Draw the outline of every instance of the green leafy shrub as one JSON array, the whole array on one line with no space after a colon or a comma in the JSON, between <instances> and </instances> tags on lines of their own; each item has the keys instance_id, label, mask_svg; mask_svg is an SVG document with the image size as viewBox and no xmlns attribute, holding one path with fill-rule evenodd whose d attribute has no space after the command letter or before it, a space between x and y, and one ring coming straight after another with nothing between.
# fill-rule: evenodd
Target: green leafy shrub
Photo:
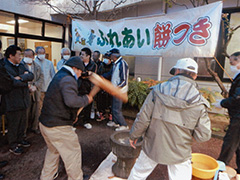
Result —
<instances>
[{"instance_id":1,"label":"green leafy shrub","mask_svg":"<svg viewBox=\"0 0 240 180\"><path fill-rule=\"evenodd\" d=\"M140 109L145 100L147 96L150 91L150 90L147 84L145 84L142 82L138 82L135 80L130 80L129 82L128 99L128 103L133 107L138 107L136 108Z\"/></svg>"}]
</instances>

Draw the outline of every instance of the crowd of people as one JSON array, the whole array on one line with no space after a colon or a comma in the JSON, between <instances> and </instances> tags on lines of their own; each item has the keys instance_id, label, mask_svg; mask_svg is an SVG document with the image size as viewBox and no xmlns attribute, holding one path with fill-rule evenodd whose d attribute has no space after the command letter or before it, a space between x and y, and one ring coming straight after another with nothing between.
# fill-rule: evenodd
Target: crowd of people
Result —
<instances>
[{"instance_id":1,"label":"crowd of people","mask_svg":"<svg viewBox=\"0 0 240 180\"><path fill-rule=\"evenodd\" d=\"M122 102L109 95L109 94L102 90L95 97L91 94L94 84L88 79L91 71L109 79L115 85L127 91L128 79L128 65L123 59L118 49L113 49L103 55L103 60L101 60L101 54L98 50L93 52L87 47L82 49L79 56L75 56L71 57L71 52L69 48L62 48L61 53L62 58L57 64L57 73L56 73L52 62L46 58L46 52L43 46L36 47L35 51L29 48L23 51L16 45L11 45L5 51L4 57L1 53L1 75L5 77L1 79L1 115L5 116L8 132L7 134L10 152L16 155L20 155L24 152L23 148L32 145L26 139L29 132L37 134L41 133L45 140L48 148L44 165L40 179L51 179L56 176L59 156L60 154L66 166L67 164L72 167L70 171L67 170L68 176L74 179L81 179L78 170L81 169L81 150L76 133L69 127L83 126L88 129L92 128L91 120L95 119L99 121L108 120L107 126L116 127L116 131L123 130L128 128L121 111L122 107ZM56 146L55 141L59 141L59 136L64 144L69 143L69 149L60 148ZM69 154L73 154L73 152L78 153L73 156L74 161L69 158ZM82 108L80 113L76 114L79 108ZM53 165L57 166L53 169L49 170ZM76 157L80 158L76 162ZM75 161L75 165L71 163Z\"/></svg>"},{"instance_id":2,"label":"crowd of people","mask_svg":"<svg viewBox=\"0 0 240 180\"><path fill-rule=\"evenodd\" d=\"M11 45L5 51L4 57L0 60L0 73L1 115L5 114L7 122L9 151L17 156L23 153L23 147L30 147L30 142L25 140L29 131L37 134L41 133L47 145L47 150L40 180L52 180L58 176L59 157L63 160L69 180L83 180L81 149L75 126L83 126L88 129L92 128L91 119L101 120L108 119L107 126L116 127L115 131L127 130L129 128L122 114L122 101L101 90L95 97L95 87L89 79L90 71L110 80L113 85L119 87L125 93L128 89L128 78L129 74L128 65L121 55L119 49L114 48L104 54L101 61L101 53L97 50L93 52L87 47L82 49L79 56L71 56L71 51L67 47L61 50L62 59L58 62L56 73L52 62L46 58L46 53L44 47L36 47L35 51L26 48L23 53L17 45ZM153 87L146 99L131 129L129 143L134 149L138 139L143 137L143 143L142 150L132 170L128 179L133 180L145 179L158 164L165 164L168 168L168 175L170 180L176 180L183 179L188 180L192 179L191 152L192 137L201 142L209 140L211 136L210 120L207 111L209 104L200 93L196 81L198 70L198 65L192 58L184 58L177 61L170 71L174 76L167 81ZM223 107L228 108L230 117L230 125L226 134L219 159L228 164L236 151L237 172L240 172L239 149L240 145L239 136L239 120L240 52L236 52L230 56L231 69L235 74L228 98L220 100L213 104L219 108ZM0 161L0 167L6 166L7 161ZM5 177L0 173L0 179ZM0 40L0 48L3 46Z\"/></svg>"}]
</instances>

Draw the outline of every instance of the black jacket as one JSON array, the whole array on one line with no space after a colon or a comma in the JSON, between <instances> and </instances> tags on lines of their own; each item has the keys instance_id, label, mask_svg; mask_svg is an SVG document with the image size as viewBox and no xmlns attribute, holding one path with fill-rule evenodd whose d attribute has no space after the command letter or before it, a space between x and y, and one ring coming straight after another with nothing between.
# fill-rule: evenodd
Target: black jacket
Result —
<instances>
[{"instance_id":1,"label":"black jacket","mask_svg":"<svg viewBox=\"0 0 240 180\"><path fill-rule=\"evenodd\" d=\"M84 77L80 77L78 80L78 85L79 95L89 94L89 93L91 90L93 86L93 85L86 76L84 79ZM85 72L89 71L96 72L97 70L97 66L95 62L91 60L90 61L86 67L85 65Z\"/></svg>"},{"instance_id":2,"label":"black jacket","mask_svg":"<svg viewBox=\"0 0 240 180\"><path fill-rule=\"evenodd\" d=\"M113 64L113 63L108 64L102 63L98 69L98 73L99 75L103 75L103 74L108 72L111 71Z\"/></svg>"},{"instance_id":3,"label":"black jacket","mask_svg":"<svg viewBox=\"0 0 240 180\"><path fill-rule=\"evenodd\" d=\"M63 67L57 73L52 80L49 86L44 99L42 111L39 119L42 124L48 127L63 126L68 125L72 125L76 117L78 109L87 105L88 103L88 99L86 95L84 96L78 96L77 82L74 76L67 69Z\"/></svg>"},{"instance_id":4,"label":"black jacket","mask_svg":"<svg viewBox=\"0 0 240 180\"><path fill-rule=\"evenodd\" d=\"M6 112L20 110L26 109L29 107L30 101L30 97L28 85L28 81L32 81L34 77L33 73L32 73L26 69L24 65L21 62L18 66L14 65L11 63L6 59L4 59L4 66L6 70L10 76L13 81L13 87L11 91L3 96L5 103ZM18 76L22 79L21 80L17 80L13 78L17 76Z\"/></svg>"},{"instance_id":5,"label":"black jacket","mask_svg":"<svg viewBox=\"0 0 240 180\"><path fill-rule=\"evenodd\" d=\"M95 63L97 66L97 74L99 74L99 69L101 65L102 63L103 65L103 62L99 60L97 61L95 61Z\"/></svg>"},{"instance_id":6,"label":"black jacket","mask_svg":"<svg viewBox=\"0 0 240 180\"><path fill-rule=\"evenodd\" d=\"M221 101L221 106L228 109L228 111L231 119L232 118L240 118L240 72L234 80L233 80L229 93L229 97Z\"/></svg>"},{"instance_id":7,"label":"black jacket","mask_svg":"<svg viewBox=\"0 0 240 180\"><path fill-rule=\"evenodd\" d=\"M4 61L2 58L0 61L0 95L4 94L10 91L13 87L13 80L9 74L7 72L4 66Z\"/></svg>"}]
</instances>

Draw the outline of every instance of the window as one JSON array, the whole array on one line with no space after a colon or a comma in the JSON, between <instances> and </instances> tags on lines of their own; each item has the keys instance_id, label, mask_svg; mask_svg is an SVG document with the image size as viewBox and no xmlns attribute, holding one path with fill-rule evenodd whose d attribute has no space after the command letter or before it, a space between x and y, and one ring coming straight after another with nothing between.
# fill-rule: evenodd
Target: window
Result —
<instances>
[{"instance_id":1,"label":"window","mask_svg":"<svg viewBox=\"0 0 240 180\"><path fill-rule=\"evenodd\" d=\"M9 13L1 12L0 13L0 32L6 33L10 33L13 34L15 30L14 27L15 22L14 15Z\"/></svg>"},{"instance_id":2,"label":"window","mask_svg":"<svg viewBox=\"0 0 240 180\"><path fill-rule=\"evenodd\" d=\"M239 45L240 39L240 29L237 29L233 34L232 39L231 39L229 44L227 48L227 53L230 55L234 53L235 52L240 51ZM240 25L240 12L230 13L230 27L234 27L234 28ZM225 58L225 65L224 67L228 74L232 77L234 76L230 70L229 58ZM225 72L224 73L223 78L229 78Z\"/></svg>"},{"instance_id":3,"label":"window","mask_svg":"<svg viewBox=\"0 0 240 180\"><path fill-rule=\"evenodd\" d=\"M14 37L2 36L0 36L0 40L2 41L2 48L1 52L3 55L8 46L13 45L14 45Z\"/></svg>"},{"instance_id":4,"label":"window","mask_svg":"<svg viewBox=\"0 0 240 180\"><path fill-rule=\"evenodd\" d=\"M65 38L64 31L65 33L64 26L58 23L40 19L11 13L2 11L0 11L0 39L2 42L2 49L0 53L4 54L4 53L8 46L16 44L21 48L22 52L29 48L35 51L36 46L44 46L46 53L46 58L53 62L54 66L61 60L61 49L64 43ZM18 23L16 23L16 19L18 19Z\"/></svg>"},{"instance_id":5,"label":"window","mask_svg":"<svg viewBox=\"0 0 240 180\"><path fill-rule=\"evenodd\" d=\"M48 37L53 37L61 39L63 34L63 28L62 26L48 23L45 23L45 36Z\"/></svg>"},{"instance_id":6,"label":"window","mask_svg":"<svg viewBox=\"0 0 240 180\"><path fill-rule=\"evenodd\" d=\"M40 21L30 19L26 18L19 17L18 21L19 25L19 33L30 34L34 35L38 35L41 36L42 34L42 22Z\"/></svg>"},{"instance_id":7,"label":"window","mask_svg":"<svg viewBox=\"0 0 240 180\"><path fill-rule=\"evenodd\" d=\"M209 73L207 69L206 63L205 62L205 58L201 58L197 58L198 68L198 77L205 77L203 78L207 77L205 78L210 77L210 78L212 77ZM216 60L215 62L214 58L206 58L210 63L210 66L213 71L216 71Z\"/></svg>"},{"instance_id":8,"label":"window","mask_svg":"<svg viewBox=\"0 0 240 180\"><path fill-rule=\"evenodd\" d=\"M46 54L46 58L53 62L54 66L56 67L57 62L61 60L61 53L62 43L48 41L38 40L32 39L18 38L18 45L22 50L23 51L28 48L32 49L35 52L36 47L39 46L43 46L45 49Z\"/></svg>"}]
</instances>

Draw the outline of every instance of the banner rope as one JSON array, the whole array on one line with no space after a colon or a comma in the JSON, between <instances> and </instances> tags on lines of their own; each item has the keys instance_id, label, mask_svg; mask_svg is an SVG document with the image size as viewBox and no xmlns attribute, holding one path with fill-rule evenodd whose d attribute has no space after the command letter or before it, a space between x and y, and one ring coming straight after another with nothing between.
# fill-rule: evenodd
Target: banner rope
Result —
<instances>
[{"instance_id":1,"label":"banner rope","mask_svg":"<svg viewBox=\"0 0 240 180\"><path fill-rule=\"evenodd\" d=\"M226 74L230 79L233 83L233 81L232 78L230 76L227 72L222 66L215 56L214 57L215 60L221 68Z\"/></svg>"}]
</instances>

